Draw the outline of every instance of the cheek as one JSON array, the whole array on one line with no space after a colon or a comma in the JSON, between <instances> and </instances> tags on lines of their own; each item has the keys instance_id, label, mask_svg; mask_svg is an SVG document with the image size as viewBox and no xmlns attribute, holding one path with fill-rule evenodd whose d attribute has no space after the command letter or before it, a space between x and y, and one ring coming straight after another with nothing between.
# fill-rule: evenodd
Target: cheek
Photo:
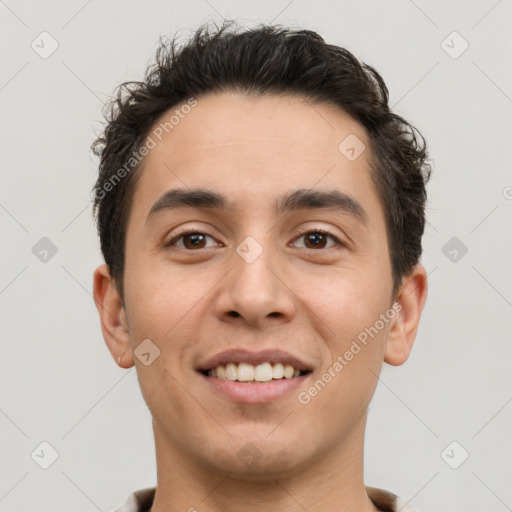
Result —
<instances>
[{"instance_id":1,"label":"cheek","mask_svg":"<svg viewBox=\"0 0 512 512\"><path fill-rule=\"evenodd\" d=\"M132 272L127 274L125 289L130 330L131 349L135 351L142 340L149 339L155 344L158 350L158 356L148 367L135 357L135 365L142 394L153 416L164 424L176 423L175 418L190 414L190 396L183 388L182 383L188 375L185 375L190 367L190 353L196 341L199 308L197 306L204 293L183 277L173 276L160 273L149 264L144 265L142 261L138 269L131 268ZM175 436L183 435L178 427Z\"/></svg>"},{"instance_id":2,"label":"cheek","mask_svg":"<svg viewBox=\"0 0 512 512\"><path fill-rule=\"evenodd\" d=\"M331 334L335 335L335 342L343 345L350 338L356 337L361 330L372 325L387 308L389 291L387 281L387 276L383 276L379 279L378 274L367 267L361 270L352 268L343 273L328 276L320 283L316 283L305 296L310 306L332 329Z\"/></svg>"},{"instance_id":3,"label":"cheek","mask_svg":"<svg viewBox=\"0 0 512 512\"><path fill-rule=\"evenodd\" d=\"M147 366L138 358L134 357L138 378L142 394L153 415L158 418L160 414L179 415L184 414L183 405L187 400L179 383L184 381L184 374L190 366L190 352L194 345L194 326L198 324L190 303L196 297L189 289L186 294L179 291L180 287L167 284L166 279L154 279L148 273L144 276L141 272L127 284L127 309L130 327L130 342L136 357L138 353L137 348L142 341L148 339L157 347L153 349L157 356L151 364Z\"/></svg>"},{"instance_id":4,"label":"cheek","mask_svg":"<svg viewBox=\"0 0 512 512\"><path fill-rule=\"evenodd\" d=\"M175 270L171 270L170 266L155 262L148 258L144 259L142 254L136 263L127 264L125 280L125 291L127 307L130 312L131 328L131 333L134 343L141 336L165 342L176 331L182 328L182 319L186 321L188 316L193 316L193 306L199 303L205 291L194 281Z\"/></svg>"},{"instance_id":5,"label":"cheek","mask_svg":"<svg viewBox=\"0 0 512 512\"><path fill-rule=\"evenodd\" d=\"M363 404L369 401L374 390L384 355L385 343L389 332L390 320L385 321L381 320L381 315L386 313L390 306L388 300L388 289L380 284L372 285L371 280L357 279L339 280L335 287L331 285L331 293L323 296L323 306L315 309L329 325L329 335L326 340L330 353L326 360L325 371L336 376L325 375L326 381L330 379L328 395L343 408L342 402L351 403L357 408L357 403Z\"/></svg>"}]
</instances>

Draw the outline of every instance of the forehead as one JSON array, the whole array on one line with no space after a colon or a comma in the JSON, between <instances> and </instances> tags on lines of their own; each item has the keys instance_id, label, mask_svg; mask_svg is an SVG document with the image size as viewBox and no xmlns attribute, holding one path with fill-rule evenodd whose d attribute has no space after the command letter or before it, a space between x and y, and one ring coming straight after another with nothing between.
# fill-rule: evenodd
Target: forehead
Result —
<instances>
[{"instance_id":1,"label":"forehead","mask_svg":"<svg viewBox=\"0 0 512 512\"><path fill-rule=\"evenodd\" d=\"M132 215L146 215L154 202L167 190L178 187L187 188L199 187L217 190L229 198L232 206L238 209L273 208L276 197L292 189L335 188L351 195L361 196L368 203L368 195L374 193L369 171L370 143L364 128L349 115L332 106L322 103L313 104L302 96L250 96L239 93L223 92L198 97L196 106L181 110L179 105L164 114L154 125L150 134L155 144L145 159L141 176L136 188ZM366 148L355 160L344 152L347 140L356 143L356 151Z\"/></svg>"}]
</instances>

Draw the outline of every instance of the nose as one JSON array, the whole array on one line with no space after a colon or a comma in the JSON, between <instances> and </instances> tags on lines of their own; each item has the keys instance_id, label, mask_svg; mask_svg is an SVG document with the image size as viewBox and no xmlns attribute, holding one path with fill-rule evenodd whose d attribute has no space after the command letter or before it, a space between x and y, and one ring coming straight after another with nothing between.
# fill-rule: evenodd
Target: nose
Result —
<instances>
[{"instance_id":1,"label":"nose","mask_svg":"<svg viewBox=\"0 0 512 512\"><path fill-rule=\"evenodd\" d=\"M256 244L252 238L252 242L245 246L245 253L243 244L232 254L229 264L231 269L223 280L216 301L216 314L222 321L238 322L259 328L270 322L289 322L293 317L297 308L297 298L292 291L292 287L283 265L279 265L279 258L273 254L270 245L263 247L262 243Z\"/></svg>"}]
</instances>

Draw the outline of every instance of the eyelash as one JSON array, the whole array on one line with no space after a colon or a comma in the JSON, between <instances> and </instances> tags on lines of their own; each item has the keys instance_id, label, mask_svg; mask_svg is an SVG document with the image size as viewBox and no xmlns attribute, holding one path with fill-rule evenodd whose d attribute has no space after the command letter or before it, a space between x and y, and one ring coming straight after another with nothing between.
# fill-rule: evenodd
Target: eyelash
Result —
<instances>
[{"instance_id":1,"label":"eyelash","mask_svg":"<svg viewBox=\"0 0 512 512\"><path fill-rule=\"evenodd\" d=\"M309 230L299 235L296 239L303 237L309 234L315 233L319 233L327 236L331 238L340 247L346 247L345 244L338 240L338 238L328 231L321 228ZM169 241L164 244L165 247L169 247L173 246L176 241L187 235L194 234L199 234L209 236L210 238L214 238L212 236L199 230L194 229L190 229L185 231L178 234ZM189 249L183 248L191 253L194 249ZM317 251L320 249L311 249L305 248L309 250ZM327 248L322 248L325 250L330 249L335 247L329 247ZM205 248L201 248L199 249L195 249L197 251Z\"/></svg>"}]
</instances>

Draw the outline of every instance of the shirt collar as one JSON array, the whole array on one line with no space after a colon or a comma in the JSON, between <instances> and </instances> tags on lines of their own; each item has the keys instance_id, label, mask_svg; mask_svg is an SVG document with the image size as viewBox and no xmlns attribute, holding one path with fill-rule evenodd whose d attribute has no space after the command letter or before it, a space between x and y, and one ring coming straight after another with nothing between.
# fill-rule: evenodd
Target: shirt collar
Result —
<instances>
[{"instance_id":1,"label":"shirt collar","mask_svg":"<svg viewBox=\"0 0 512 512\"><path fill-rule=\"evenodd\" d=\"M374 487L366 486L366 491L373 504L378 507L384 512L420 512L405 500L386 490ZM132 492L121 506L110 512L148 512L152 506L155 494L156 487L149 487Z\"/></svg>"}]
</instances>

